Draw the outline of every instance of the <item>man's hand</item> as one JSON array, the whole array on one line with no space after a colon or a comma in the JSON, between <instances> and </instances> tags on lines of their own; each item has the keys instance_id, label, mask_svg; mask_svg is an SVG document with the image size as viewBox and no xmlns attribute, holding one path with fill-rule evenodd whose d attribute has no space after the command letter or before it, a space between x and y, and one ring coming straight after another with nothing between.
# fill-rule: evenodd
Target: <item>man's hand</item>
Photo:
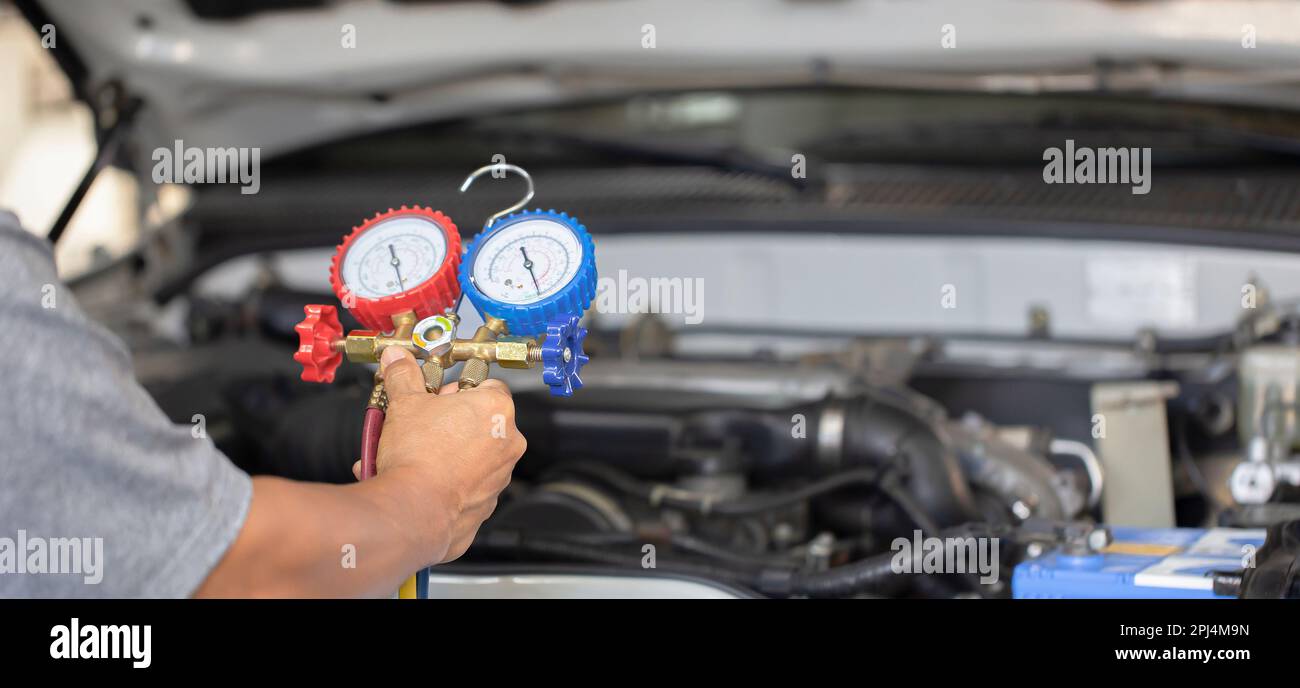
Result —
<instances>
[{"instance_id":1,"label":"man's hand","mask_svg":"<svg viewBox=\"0 0 1300 688\"><path fill-rule=\"evenodd\" d=\"M201 596L388 596L416 569L458 558L468 549L479 527L495 508L498 495L509 483L511 471L525 449L525 441L515 426L513 401L505 384L488 379L476 389L457 392L454 385L442 389L440 396L425 392L421 370L411 354L394 347L386 350L382 363L389 403L378 454L377 475L371 480L347 486L304 483L270 477L254 477L252 502L240 535L195 594Z\"/></svg>"},{"instance_id":2,"label":"man's hand","mask_svg":"<svg viewBox=\"0 0 1300 688\"><path fill-rule=\"evenodd\" d=\"M498 496L510 482L511 472L527 446L515 424L513 399L505 383L490 378L475 388L458 392L455 384L445 386L438 395L426 393L421 369L410 353L397 347L387 347L380 362L389 402L377 459L377 474L419 492L412 496L429 507L405 525L424 531L416 534L431 554L430 565L459 559L469 547L479 528L496 507Z\"/></svg>"}]
</instances>

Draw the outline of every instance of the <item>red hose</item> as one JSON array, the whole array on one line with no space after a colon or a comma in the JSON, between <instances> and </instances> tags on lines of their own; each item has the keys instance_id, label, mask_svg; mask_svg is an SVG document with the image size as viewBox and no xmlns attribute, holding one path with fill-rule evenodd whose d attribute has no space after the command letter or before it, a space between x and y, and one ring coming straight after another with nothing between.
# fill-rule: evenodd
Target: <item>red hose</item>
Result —
<instances>
[{"instance_id":1,"label":"red hose","mask_svg":"<svg viewBox=\"0 0 1300 688\"><path fill-rule=\"evenodd\" d=\"M362 430L361 465L361 479L365 480L375 476L377 469L377 452L385 414L383 410L376 408L367 408L364 415Z\"/></svg>"}]
</instances>

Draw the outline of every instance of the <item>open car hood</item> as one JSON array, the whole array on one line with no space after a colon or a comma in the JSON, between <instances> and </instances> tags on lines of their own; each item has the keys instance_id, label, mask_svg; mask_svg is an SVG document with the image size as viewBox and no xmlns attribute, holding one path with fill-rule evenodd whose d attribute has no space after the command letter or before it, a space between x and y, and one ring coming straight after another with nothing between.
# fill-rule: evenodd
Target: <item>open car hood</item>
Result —
<instances>
[{"instance_id":1,"label":"open car hood","mask_svg":"<svg viewBox=\"0 0 1300 688\"><path fill-rule=\"evenodd\" d=\"M496 2L333 3L298 0L265 3L250 12L208 10L209 2L193 0L25 0L19 3L39 30L45 21L57 28L58 57L84 98L101 103L108 87L143 100L141 145L162 147L178 139L197 146L257 146L268 157L328 140L418 122L651 90L820 84L990 91L1122 91L1175 99L1300 108L1300 4L1288 1L1243 3L1227 0L1143 2L984 0L848 0L828 3L787 0L557 0L518 7ZM1252 30L1256 48L1242 47Z\"/></svg>"}]
</instances>

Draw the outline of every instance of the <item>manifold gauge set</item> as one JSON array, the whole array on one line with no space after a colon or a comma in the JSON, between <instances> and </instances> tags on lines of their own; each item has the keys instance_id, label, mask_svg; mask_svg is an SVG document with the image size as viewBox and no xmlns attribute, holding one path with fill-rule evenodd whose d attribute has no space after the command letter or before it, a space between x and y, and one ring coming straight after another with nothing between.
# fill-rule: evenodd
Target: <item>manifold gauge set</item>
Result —
<instances>
[{"instance_id":1,"label":"manifold gauge set","mask_svg":"<svg viewBox=\"0 0 1300 688\"><path fill-rule=\"evenodd\" d=\"M359 224L338 246L328 273L335 295L364 328L344 334L334 305L306 305L304 320L296 327L300 343L294 359L303 365L302 380L331 383L342 359L374 364L389 345L408 349L422 364L428 391L438 393L446 370L463 361L458 387L475 387L487 377L492 362L504 368L541 368L543 380L556 396L569 396L582 386L580 372L587 359L582 346L587 331L578 324L595 295L597 277L593 241L584 226L574 217L552 210L520 210L533 196L532 182L525 171L513 165L490 165L469 175L461 191L486 172L499 170L517 173L528 182L528 194L518 205L491 217L464 249L457 226L445 213L418 206L390 209ZM467 297L485 321L470 338L457 338L458 306ZM383 405L382 383L378 382L372 403Z\"/></svg>"},{"instance_id":2,"label":"manifold gauge set","mask_svg":"<svg viewBox=\"0 0 1300 688\"><path fill-rule=\"evenodd\" d=\"M359 224L338 246L329 268L329 280L338 300L364 328L344 334L335 305L306 304L304 320L296 326L300 344L294 357L303 367L303 381L330 383L344 357L356 363L377 363L387 347L402 347L421 362L426 392L439 394L447 368L463 361L457 389L475 388L487 378L492 362L504 368L532 369L540 364L543 380L555 396L570 396L582 386L580 372L588 359L582 347L587 331L578 324L595 295L597 279L593 240L578 219L550 210L519 211L534 197L532 180L524 170L511 164L486 165L469 175L460 189L463 193L480 175L496 171L516 173L528 183L528 194L514 206L490 217L463 253L457 225L442 212L418 206L390 209ZM363 419L359 478L366 481L377 473L378 446L388 402L381 374L377 372ZM457 337L461 298L467 296L484 320L470 339ZM427 571L411 576L397 592L400 598L421 598L427 594Z\"/></svg>"}]
</instances>

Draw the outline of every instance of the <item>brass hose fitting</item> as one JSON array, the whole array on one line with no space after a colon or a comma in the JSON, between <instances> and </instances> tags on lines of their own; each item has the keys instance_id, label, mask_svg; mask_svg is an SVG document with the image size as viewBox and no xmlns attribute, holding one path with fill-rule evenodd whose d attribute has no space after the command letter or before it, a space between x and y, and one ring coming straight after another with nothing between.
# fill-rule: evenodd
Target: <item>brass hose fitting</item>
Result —
<instances>
[{"instance_id":1,"label":"brass hose fitting","mask_svg":"<svg viewBox=\"0 0 1300 688\"><path fill-rule=\"evenodd\" d=\"M488 376L489 370L489 366L487 362L481 359L475 358L465 362L459 379L458 386L462 390L476 387L484 381Z\"/></svg>"},{"instance_id":2,"label":"brass hose fitting","mask_svg":"<svg viewBox=\"0 0 1300 688\"><path fill-rule=\"evenodd\" d=\"M488 377L489 370L488 361L481 356L476 356L468 359L462 369L458 384L459 389L467 389L476 387ZM494 342L500 337L509 333L505 321L489 316L483 325L478 328L471 342L475 344Z\"/></svg>"},{"instance_id":3,"label":"brass hose fitting","mask_svg":"<svg viewBox=\"0 0 1300 688\"><path fill-rule=\"evenodd\" d=\"M369 398L367 403L367 407L376 409L387 412L388 401L384 384L381 374L377 370L374 377L374 384Z\"/></svg>"},{"instance_id":4,"label":"brass hose fitting","mask_svg":"<svg viewBox=\"0 0 1300 688\"><path fill-rule=\"evenodd\" d=\"M438 394L443 383L444 375L444 369L441 361L436 358L430 358L423 364L422 369L426 391L434 394Z\"/></svg>"}]
</instances>

